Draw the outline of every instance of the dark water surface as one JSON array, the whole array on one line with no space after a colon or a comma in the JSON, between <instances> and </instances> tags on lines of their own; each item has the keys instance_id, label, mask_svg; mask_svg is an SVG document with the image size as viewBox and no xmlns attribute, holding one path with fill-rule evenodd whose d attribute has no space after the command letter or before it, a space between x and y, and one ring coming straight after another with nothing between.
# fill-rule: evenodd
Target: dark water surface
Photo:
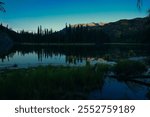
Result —
<instances>
[{"instance_id":1,"label":"dark water surface","mask_svg":"<svg viewBox=\"0 0 150 117\"><path fill-rule=\"evenodd\" d=\"M114 46L116 45L102 45L98 47L96 46L36 46L30 45L26 46L20 45L15 45L10 51L5 54L0 55L0 68L9 67L15 65L19 67L25 67L41 65L49 65L47 64L54 65L75 65L79 66L81 65L85 65L86 61L87 60L88 60L94 63L95 62L103 62L112 64L117 61L117 60L126 58L138 60L142 59L148 56L149 56L150 51L150 47L148 46L134 46L120 45Z\"/></svg>"}]
</instances>

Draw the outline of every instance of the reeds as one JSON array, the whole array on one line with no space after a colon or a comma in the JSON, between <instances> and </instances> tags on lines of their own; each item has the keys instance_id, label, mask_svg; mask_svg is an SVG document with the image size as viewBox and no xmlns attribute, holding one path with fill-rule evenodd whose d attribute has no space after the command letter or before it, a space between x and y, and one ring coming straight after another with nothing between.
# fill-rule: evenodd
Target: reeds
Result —
<instances>
[{"instance_id":1,"label":"reeds","mask_svg":"<svg viewBox=\"0 0 150 117\"><path fill-rule=\"evenodd\" d=\"M80 67L64 67L58 66L60 67L54 67L50 66L44 67L41 66L36 68L23 69L6 71L4 73L0 74L0 99L86 99L90 91L94 90L95 89L101 89L103 84L103 77L108 68L108 65L102 65L92 66L88 65L90 66Z\"/></svg>"}]
</instances>

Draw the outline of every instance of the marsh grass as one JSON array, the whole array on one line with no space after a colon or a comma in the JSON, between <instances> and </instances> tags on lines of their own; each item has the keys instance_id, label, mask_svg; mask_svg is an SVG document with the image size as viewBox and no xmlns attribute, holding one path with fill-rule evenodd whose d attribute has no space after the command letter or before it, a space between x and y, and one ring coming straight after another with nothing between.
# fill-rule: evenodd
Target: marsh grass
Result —
<instances>
[{"instance_id":1,"label":"marsh grass","mask_svg":"<svg viewBox=\"0 0 150 117\"><path fill-rule=\"evenodd\" d=\"M36 68L13 70L6 71L0 74L0 99L87 99L89 92L95 89L101 89L103 85L104 79L104 75L108 70L109 66L101 64L102 65L92 66L88 65L84 67L64 67L58 66L60 67L54 67L50 66L44 67L41 66Z\"/></svg>"},{"instance_id":2,"label":"marsh grass","mask_svg":"<svg viewBox=\"0 0 150 117\"><path fill-rule=\"evenodd\" d=\"M127 60L120 60L114 67L114 72L117 76L118 79L122 80L126 80L131 78L131 77L143 75L142 74L147 71L147 68L145 64L141 62L137 61Z\"/></svg>"}]
</instances>

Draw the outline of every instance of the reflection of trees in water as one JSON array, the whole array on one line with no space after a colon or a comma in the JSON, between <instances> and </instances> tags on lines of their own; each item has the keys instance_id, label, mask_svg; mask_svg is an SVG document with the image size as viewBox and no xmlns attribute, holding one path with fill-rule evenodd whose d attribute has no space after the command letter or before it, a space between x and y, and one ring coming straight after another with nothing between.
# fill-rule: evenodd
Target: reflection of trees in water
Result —
<instances>
[{"instance_id":1,"label":"reflection of trees in water","mask_svg":"<svg viewBox=\"0 0 150 117\"><path fill-rule=\"evenodd\" d=\"M14 56L16 52L9 52L5 54L0 54L0 59L3 63L5 61L3 60L7 60L10 61L8 60L14 57L12 56Z\"/></svg>"},{"instance_id":2,"label":"reflection of trees in water","mask_svg":"<svg viewBox=\"0 0 150 117\"><path fill-rule=\"evenodd\" d=\"M100 58L111 61L116 60L123 58L126 58L136 56L147 56L150 51L149 47L131 46L98 46L100 47L94 46L26 46L20 45L22 46L17 45L8 53L4 55L0 55L1 60L4 61L2 60L13 58L14 54L18 52L18 54L21 54L21 56L25 56L27 54L33 54L37 55L38 60L42 62L43 58L51 58L54 56L60 56L65 55L66 57L66 62L69 63L77 63L82 62L82 61L87 59L88 58L93 58L96 60L98 60Z\"/></svg>"},{"instance_id":3,"label":"reflection of trees in water","mask_svg":"<svg viewBox=\"0 0 150 117\"><path fill-rule=\"evenodd\" d=\"M85 59L83 58L79 56L80 57L74 56L66 56L66 63L72 64L83 63L81 62Z\"/></svg>"}]
</instances>

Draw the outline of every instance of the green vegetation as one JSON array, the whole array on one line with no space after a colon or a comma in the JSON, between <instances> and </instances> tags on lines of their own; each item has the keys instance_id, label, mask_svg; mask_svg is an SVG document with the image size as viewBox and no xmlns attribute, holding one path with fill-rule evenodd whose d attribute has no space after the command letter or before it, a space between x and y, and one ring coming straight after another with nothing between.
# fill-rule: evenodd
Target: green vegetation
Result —
<instances>
[{"instance_id":1,"label":"green vegetation","mask_svg":"<svg viewBox=\"0 0 150 117\"><path fill-rule=\"evenodd\" d=\"M87 99L89 92L95 89L101 89L103 84L103 76L108 70L108 65L100 65L92 66L88 65L84 67L54 67L50 66L46 67L40 67L27 69L23 69L15 70L5 71L0 74L0 99Z\"/></svg>"},{"instance_id":2,"label":"green vegetation","mask_svg":"<svg viewBox=\"0 0 150 117\"><path fill-rule=\"evenodd\" d=\"M147 69L145 64L141 62L128 60L120 60L114 67L114 71L117 76L120 80L123 80L128 79L133 76L137 76L143 74L145 72L146 72Z\"/></svg>"}]
</instances>

